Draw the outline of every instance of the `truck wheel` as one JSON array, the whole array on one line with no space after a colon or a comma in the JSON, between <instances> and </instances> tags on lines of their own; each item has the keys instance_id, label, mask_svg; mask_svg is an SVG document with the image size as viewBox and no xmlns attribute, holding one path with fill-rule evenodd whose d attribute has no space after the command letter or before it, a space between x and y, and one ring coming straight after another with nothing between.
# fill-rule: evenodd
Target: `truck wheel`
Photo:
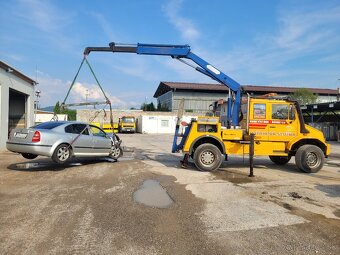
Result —
<instances>
[{"instance_id":1,"label":"truck wheel","mask_svg":"<svg viewBox=\"0 0 340 255\"><path fill-rule=\"evenodd\" d=\"M220 166L222 162L222 158L220 150L214 145L205 143L197 147L194 153L194 161L197 168L202 171L213 171L217 170Z\"/></svg>"},{"instance_id":2,"label":"truck wheel","mask_svg":"<svg viewBox=\"0 0 340 255\"><path fill-rule=\"evenodd\" d=\"M284 165L288 163L291 158L291 156L269 156L270 160L274 163L278 165Z\"/></svg>"},{"instance_id":3,"label":"truck wheel","mask_svg":"<svg viewBox=\"0 0 340 255\"><path fill-rule=\"evenodd\" d=\"M112 153L110 155L111 158L115 160L116 160L120 157L123 156L123 151L121 147L115 147L113 148L112 149Z\"/></svg>"},{"instance_id":4,"label":"truck wheel","mask_svg":"<svg viewBox=\"0 0 340 255\"><path fill-rule=\"evenodd\" d=\"M55 150L52 156L52 160L57 163L60 164L65 164L70 160L71 156L71 149L70 145L66 144L60 144Z\"/></svg>"},{"instance_id":5,"label":"truck wheel","mask_svg":"<svg viewBox=\"0 0 340 255\"><path fill-rule=\"evenodd\" d=\"M24 158L29 159L34 159L39 155L28 153L23 153L21 154Z\"/></svg>"},{"instance_id":6,"label":"truck wheel","mask_svg":"<svg viewBox=\"0 0 340 255\"><path fill-rule=\"evenodd\" d=\"M295 161L298 168L304 172L309 173L315 173L319 171L323 166L324 162L324 154L320 148L314 145L302 145L297 151L295 157Z\"/></svg>"}]
</instances>

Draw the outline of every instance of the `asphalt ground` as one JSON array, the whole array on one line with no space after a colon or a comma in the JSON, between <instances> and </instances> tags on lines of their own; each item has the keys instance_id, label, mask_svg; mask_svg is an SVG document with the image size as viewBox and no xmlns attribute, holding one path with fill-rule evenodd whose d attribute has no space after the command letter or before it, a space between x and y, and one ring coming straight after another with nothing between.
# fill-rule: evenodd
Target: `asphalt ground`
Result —
<instances>
[{"instance_id":1,"label":"asphalt ground","mask_svg":"<svg viewBox=\"0 0 340 255\"><path fill-rule=\"evenodd\" d=\"M68 166L58 166L48 158L40 157L34 160L27 160L16 154L8 152L0 153L0 254L340 254L340 143L331 143L331 154L322 170L314 174L308 174L298 171L292 159L287 165L278 167L265 157L255 157L254 178L249 177L248 157L230 157L217 172L198 172L190 160L188 169L182 169L179 162L182 154L170 154L172 135L123 134L124 157L117 162L113 162L105 158L97 159L74 159ZM150 180L161 185L173 202L169 207L159 208L145 205L134 199L145 183Z\"/></svg>"}]
</instances>

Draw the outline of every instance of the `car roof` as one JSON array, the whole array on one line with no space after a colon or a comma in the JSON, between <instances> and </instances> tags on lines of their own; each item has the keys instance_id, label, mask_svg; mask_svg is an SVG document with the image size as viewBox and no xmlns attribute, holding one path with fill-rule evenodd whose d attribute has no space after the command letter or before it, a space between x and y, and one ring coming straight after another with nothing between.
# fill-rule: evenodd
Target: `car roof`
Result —
<instances>
[{"instance_id":1,"label":"car roof","mask_svg":"<svg viewBox=\"0 0 340 255\"><path fill-rule=\"evenodd\" d=\"M43 122L46 123L52 123L57 122L63 124L61 125L68 124L89 124L89 123L77 121L49 121L47 122Z\"/></svg>"}]
</instances>

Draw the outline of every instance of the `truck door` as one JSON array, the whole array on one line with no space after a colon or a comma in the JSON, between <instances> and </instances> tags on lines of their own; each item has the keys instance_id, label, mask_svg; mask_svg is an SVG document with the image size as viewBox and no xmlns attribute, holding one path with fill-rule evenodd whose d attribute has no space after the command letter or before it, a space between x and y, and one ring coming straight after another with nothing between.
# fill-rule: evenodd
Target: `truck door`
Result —
<instances>
[{"instance_id":1,"label":"truck door","mask_svg":"<svg viewBox=\"0 0 340 255\"><path fill-rule=\"evenodd\" d=\"M298 131L298 121L296 117L296 111L295 106L291 103L269 103L270 109L270 117L268 127L268 137L269 141L281 141L285 142L290 140L297 135Z\"/></svg>"},{"instance_id":2,"label":"truck door","mask_svg":"<svg viewBox=\"0 0 340 255\"><path fill-rule=\"evenodd\" d=\"M254 132L255 136L255 140L261 141L267 141L268 139L268 126L269 122L268 117L268 104L267 104L263 102L255 101L251 101L250 103L249 120L249 134Z\"/></svg>"}]
</instances>

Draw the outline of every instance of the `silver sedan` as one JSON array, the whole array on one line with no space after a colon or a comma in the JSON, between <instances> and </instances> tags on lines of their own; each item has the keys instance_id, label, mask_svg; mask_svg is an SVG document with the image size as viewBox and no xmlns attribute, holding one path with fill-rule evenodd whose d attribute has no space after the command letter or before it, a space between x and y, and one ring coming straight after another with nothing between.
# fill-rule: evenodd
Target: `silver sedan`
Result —
<instances>
[{"instance_id":1,"label":"silver sedan","mask_svg":"<svg viewBox=\"0 0 340 255\"><path fill-rule=\"evenodd\" d=\"M60 164L64 164L68 162L71 157L97 157L108 156L116 160L123 154L123 152L120 146L121 140L115 134L107 135L103 130L96 126L81 122L59 121L52 121L50 122L45 122L26 129L16 129L12 130L9 138L6 144L9 151L20 153L27 159L33 159L40 155L50 157L56 162Z\"/></svg>"}]
</instances>

